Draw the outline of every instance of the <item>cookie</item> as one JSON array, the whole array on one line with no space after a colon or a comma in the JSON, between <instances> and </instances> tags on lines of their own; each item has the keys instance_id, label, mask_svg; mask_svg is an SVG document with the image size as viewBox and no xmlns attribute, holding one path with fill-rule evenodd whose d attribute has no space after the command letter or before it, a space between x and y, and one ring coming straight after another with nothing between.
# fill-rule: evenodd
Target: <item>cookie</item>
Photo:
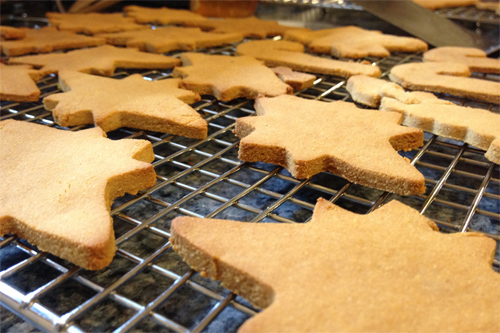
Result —
<instances>
[{"instance_id":1,"label":"cookie","mask_svg":"<svg viewBox=\"0 0 500 333\"><path fill-rule=\"evenodd\" d=\"M410 63L394 66L391 70L389 75L390 79L405 88L413 90L423 90L438 93L442 93L494 103L500 103L500 83L481 79L469 78L470 74L469 68L466 64L446 62L427 62L423 63Z\"/></svg>"},{"instance_id":2,"label":"cookie","mask_svg":"<svg viewBox=\"0 0 500 333\"><path fill-rule=\"evenodd\" d=\"M106 33L145 29L149 29L149 27L147 26L136 24L134 18L125 17L120 13L63 13L49 12L45 14L51 25L56 27L60 30L70 31L76 33L82 33L92 35L102 33Z\"/></svg>"},{"instance_id":3,"label":"cookie","mask_svg":"<svg viewBox=\"0 0 500 333\"><path fill-rule=\"evenodd\" d=\"M270 68L283 82L289 85L296 91L305 89L313 86L315 79L316 81L316 76L306 73L296 72L291 69L287 67L281 66Z\"/></svg>"},{"instance_id":4,"label":"cookie","mask_svg":"<svg viewBox=\"0 0 500 333\"><path fill-rule=\"evenodd\" d=\"M500 275L491 268L496 245L494 240L478 233L439 233L436 224L413 209L397 201L392 201L367 215L357 215L320 198L316 204L311 222L294 224L280 223L249 223L233 221L179 217L173 220L170 241L174 250L192 267L206 277L221 281L224 286L247 299L257 307L265 309L248 320L239 328L239 332L486 332L500 331L500 299L498 295Z\"/></svg>"},{"instance_id":5,"label":"cookie","mask_svg":"<svg viewBox=\"0 0 500 333\"><path fill-rule=\"evenodd\" d=\"M477 48L457 47L439 47L428 51L423 54L423 60L429 62L450 62L466 64L471 72L486 73L495 73L500 74L500 59L488 58L485 52Z\"/></svg>"},{"instance_id":6,"label":"cookie","mask_svg":"<svg viewBox=\"0 0 500 333\"><path fill-rule=\"evenodd\" d=\"M425 51L429 48L426 43L419 39L411 37L403 37L385 34L379 31L372 31L353 26L346 26L337 28L329 29L325 32L311 32L312 38L305 38L301 37L294 39L294 32L287 33L284 38L288 40L306 41L310 52L330 54L337 57L354 58L358 59L369 56L382 57L390 56L390 52L420 52ZM307 35L307 33L299 32L299 35Z\"/></svg>"},{"instance_id":7,"label":"cookie","mask_svg":"<svg viewBox=\"0 0 500 333\"><path fill-rule=\"evenodd\" d=\"M343 61L314 56L309 54L304 54L304 46L298 42L266 40L260 41L250 41L245 43L239 44L236 50L238 54L252 56L260 60L264 61L267 66L285 66L297 71L307 72L321 74L337 75L345 78L354 75L362 74L375 77L380 76L381 72L379 68L370 64L350 62Z\"/></svg>"},{"instance_id":8,"label":"cookie","mask_svg":"<svg viewBox=\"0 0 500 333\"><path fill-rule=\"evenodd\" d=\"M58 53L39 55L32 55L12 58L8 61L12 64L29 64L40 68L40 72L45 74L56 73L61 70L70 70L107 76L111 76L116 68L120 67L129 68L149 68L153 69L168 68L172 68L180 63L178 59L162 55L150 54L139 51L135 49L127 49L119 48L109 45L104 45L98 47L71 51L66 53Z\"/></svg>"},{"instance_id":9,"label":"cookie","mask_svg":"<svg viewBox=\"0 0 500 333\"><path fill-rule=\"evenodd\" d=\"M268 68L261 62L252 57L244 56L208 55L197 53L184 53L180 55L184 67L175 67L173 74L174 77L182 78L181 87L191 90L202 95L214 95L218 100L227 101L240 97L244 97L254 99L259 95L270 96L275 96L293 93L293 89L276 77L272 70Z\"/></svg>"},{"instance_id":10,"label":"cookie","mask_svg":"<svg viewBox=\"0 0 500 333\"><path fill-rule=\"evenodd\" d=\"M245 18L210 19L202 20L197 20L189 22L185 22L184 25L189 26L198 27L204 30L217 33L241 33L244 37L259 38L263 38L283 35L288 31L310 31L310 29L291 27L284 26L275 21L257 19L259 18L252 16Z\"/></svg>"},{"instance_id":11,"label":"cookie","mask_svg":"<svg viewBox=\"0 0 500 333\"><path fill-rule=\"evenodd\" d=\"M296 178L307 178L324 171L329 171L357 184L404 195L424 193L425 189L425 181L423 175L406 160L397 154L397 150L409 150L423 145L423 132L417 129L400 126L402 116L396 112L389 113L357 108L354 104L341 101L329 103L285 95L273 98L258 98L255 104L257 116L237 119L234 133L241 138L239 158L244 161L255 162L259 161L283 166Z\"/></svg>"},{"instance_id":12,"label":"cookie","mask_svg":"<svg viewBox=\"0 0 500 333\"><path fill-rule=\"evenodd\" d=\"M500 164L500 115L483 109L459 106L451 103L447 104L437 104L435 103L410 105L399 102L396 98L383 97L380 109L387 111L395 111L403 114L403 125L419 128L425 131L444 137L462 141L486 151L485 157L496 164Z\"/></svg>"},{"instance_id":13,"label":"cookie","mask_svg":"<svg viewBox=\"0 0 500 333\"><path fill-rule=\"evenodd\" d=\"M150 8L132 5L124 7L124 12L126 16L134 19L138 23L145 24L168 25L170 24L175 25L179 25L188 22L200 20L206 20L206 18L200 15L187 10L179 9L170 9L165 7L159 8Z\"/></svg>"},{"instance_id":14,"label":"cookie","mask_svg":"<svg viewBox=\"0 0 500 333\"><path fill-rule=\"evenodd\" d=\"M380 93L382 86L388 83L388 81L381 79L371 77L364 75L356 75L349 78L346 83L346 89L350 94L353 100L364 105L372 107L378 107L380 103L381 98Z\"/></svg>"},{"instance_id":15,"label":"cookie","mask_svg":"<svg viewBox=\"0 0 500 333\"><path fill-rule=\"evenodd\" d=\"M411 0L415 3L423 7L433 10L443 8L450 8L457 7L472 6L477 4L479 0Z\"/></svg>"},{"instance_id":16,"label":"cookie","mask_svg":"<svg viewBox=\"0 0 500 333\"><path fill-rule=\"evenodd\" d=\"M72 71L60 71L59 80L63 93L48 95L43 101L46 109L52 111L55 122L62 126L72 126L94 124L102 128L106 132L122 127L128 127L180 135L193 138L205 138L207 134L207 124L197 112L186 103L194 103L200 99L199 95L187 90L177 88L181 79L168 79L156 81L145 81L141 75L136 74L120 80L85 74Z\"/></svg>"},{"instance_id":17,"label":"cookie","mask_svg":"<svg viewBox=\"0 0 500 333\"><path fill-rule=\"evenodd\" d=\"M41 92L40 91L34 81L39 80L40 76L37 71L28 65L22 65L10 66L0 63L0 100L7 101L27 102L34 101L38 101Z\"/></svg>"},{"instance_id":18,"label":"cookie","mask_svg":"<svg viewBox=\"0 0 500 333\"><path fill-rule=\"evenodd\" d=\"M357 102L372 107L379 107L382 97L390 97L395 98L406 104L437 103L448 104L452 104L451 102L439 99L437 96L431 93L415 91L416 92L405 92L403 88L395 83L384 80L361 75L351 77L347 80L346 89L351 95L352 99Z\"/></svg>"},{"instance_id":19,"label":"cookie","mask_svg":"<svg viewBox=\"0 0 500 333\"><path fill-rule=\"evenodd\" d=\"M7 26L0 26L0 40L15 40L24 38L26 35L25 29Z\"/></svg>"},{"instance_id":20,"label":"cookie","mask_svg":"<svg viewBox=\"0 0 500 333\"><path fill-rule=\"evenodd\" d=\"M35 245L42 251L46 251L89 270L102 269L110 263L114 256L115 245L110 208L114 199L127 193L134 194L154 185L156 180L154 168L150 163L155 159L150 141L127 139L116 141L105 138L105 134L99 127L76 132L66 131L32 123L10 120L0 122L0 139L2 146L0 153L0 234L13 233Z\"/></svg>"},{"instance_id":21,"label":"cookie","mask_svg":"<svg viewBox=\"0 0 500 333\"><path fill-rule=\"evenodd\" d=\"M70 32L60 31L53 27L47 27L39 29L24 29L26 36L22 40L6 41L1 41L0 46L4 54L8 56L17 56L32 53L48 53L57 50L81 48L106 44L105 43L105 39L101 38L78 35Z\"/></svg>"},{"instance_id":22,"label":"cookie","mask_svg":"<svg viewBox=\"0 0 500 333\"><path fill-rule=\"evenodd\" d=\"M475 5L477 9L482 10L484 10L495 11L497 15L499 15L500 9L500 4L499 2L487 1L478 1Z\"/></svg>"},{"instance_id":23,"label":"cookie","mask_svg":"<svg viewBox=\"0 0 500 333\"><path fill-rule=\"evenodd\" d=\"M100 35L100 37L104 37L109 44L138 48L138 50L156 53L165 53L174 50L180 50L191 51L199 48L203 48L238 42L242 40L243 36L237 33L221 34L203 32L198 28L165 27L167 28L162 28L142 30Z\"/></svg>"}]
</instances>

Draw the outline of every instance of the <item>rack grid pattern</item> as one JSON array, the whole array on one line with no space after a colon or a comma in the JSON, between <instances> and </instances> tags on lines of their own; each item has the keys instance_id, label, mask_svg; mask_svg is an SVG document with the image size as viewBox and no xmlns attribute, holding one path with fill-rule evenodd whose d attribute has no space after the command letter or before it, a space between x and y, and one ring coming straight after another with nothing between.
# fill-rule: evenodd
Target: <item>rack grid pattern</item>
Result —
<instances>
[{"instance_id":1,"label":"rack grid pattern","mask_svg":"<svg viewBox=\"0 0 500 333\"><path fill-rule=\"evenodd\" d=\"M461 142L427 134L423 148L404 153L425 176L427 191L424 195L404 197L356 185L327 172L302 180L295 179L283 168L263 163L244 163L237 158L239 140L232 132L236 118L254 115L253 101L241 98L228 102L221 102L204 95L202 100L192 106L209 122L209 136L202 141L160 133L122 128L107 134L111 139L136 138L149 140L154 146L157 183L152 189L117 199L112 207L117 249L115 258L108 268L95 272L87 271L42 251L12 234L0 239L0 300L3 305L37 327L46 331L66 330L71 332L94 331L131 331L206 332L235 331L244 321L259 312L245 300L193 271L172 251L169 241L170 220L179 215L233 219L251 222L301 223L309 221L317 197L324 197L334 203L357 213L364 214L395 198L415 208L438 224L442 232L480 232L500 242L500 167L484 159L484 152ZM56 127L50 112L45 110L42 103L21 103L1 102L0 119L16 119ZM339 77L319 75L313 87L297 93L301 97L329 102L337 100L352 101L345 88L345 80ZM389 69L400 63L421 61L421 55L396 53L387 58L369 58L363 59L378 65L386 76ZM147 80L160 80L171 77L171 70L120 70L113 76L119 79L138 72ZM500 106L442 95L457 104L484 108L500 114ZM43 97L58 91L56 76L48 76L38 83ZM211 54L234 55L236 44L197 51ZM497 249L493 267L498 271L500 254ZM484 79L499 80L497 75L482 75ZM86 127L64 128L75 131Z\"/></svg>"}]
</instances>

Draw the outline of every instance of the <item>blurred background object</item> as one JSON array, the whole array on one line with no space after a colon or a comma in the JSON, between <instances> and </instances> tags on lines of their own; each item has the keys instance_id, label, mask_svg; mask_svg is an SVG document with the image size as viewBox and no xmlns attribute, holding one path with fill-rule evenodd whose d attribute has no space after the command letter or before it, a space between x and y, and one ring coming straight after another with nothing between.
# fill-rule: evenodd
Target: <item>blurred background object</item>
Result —
<instances>
[{"instance_id":1,"label":"blurred background object","mask_svg":"<svg viewBox=\"0 0 500 333\"><path fill-rule=\"evenodd\" d=\"M254 15L257 7L257 0L243 0L245 1L237 0L190 0L190 9L194 12L201 15L209 17L234 17L238 18L251 16Z\"/></svg>"}]
</instances>

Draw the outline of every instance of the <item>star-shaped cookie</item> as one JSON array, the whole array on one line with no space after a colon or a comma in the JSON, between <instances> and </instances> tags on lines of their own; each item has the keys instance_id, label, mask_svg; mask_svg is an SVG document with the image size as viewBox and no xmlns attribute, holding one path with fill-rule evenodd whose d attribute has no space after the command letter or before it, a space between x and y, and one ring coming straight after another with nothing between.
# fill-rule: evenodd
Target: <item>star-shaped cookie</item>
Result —
<instances>
[{"instance_id":1,"label":"star-shaped cookie","mask_svg":"<svg viewBox=\"0 0 500 333\"><path fill-rule=\"evenodd\" d=\"M404 104L393 98L383 97L380 109L387 111L396 111L404 114L403 124L407 126L415 127L441 136L463 141L477 147L487 151L485 157L497 164L500 164L500 115L483 109L465 107L452 104L438 104L434 103L422 104Z\"/></svg>"},{"instance_id":2,"label":"star-shaped cookie","mask_svg":"<svg viewBox=\"0 0 500 333\"><path fill-rule=\"evenodd\" d=\"M125 15L129 17L134 18L137 23L147 24L147 23L163 25L170 25L183 24L188 22L200 20L206 20L206 18L189 10L175 9L170 9L165 7L159 8L150 8L133 5L124 7Z\"/></svg>"},{"instance_id":3,"label":"star-shaped cookie","mask_svg":"<svg viewBox=\"0 0 500 333\"><path fill-rule=\"evenodd\" d=\"M243 36L237 33L220 34L203 32L198 28L165 27L163 28L133 31L100 35L100 37L104 37L109 44L138 48L139 50L157 53L163 53L175 50L180 50L191 51L199 48L203 48L238 42L242 40Z\"/></svg>"},{"instance_id":4,"label":"star-shaped cookie","mask_svg":"<svg viewBox=\"0 0 500 333\"><path fill-rule=\"evenodd\" d=\"M421 90L439 93L444 93L467 98L471 98L488 102L500 104L500 83L483 79L469 78L470 74L468 65L462 63L450 62L425 62L423 63L410 63L394 66L391 70L389 76L391 80L410 90Z\"/></svg>"},{"instance_id":5,"label":"star-shaped cookie","mask_svg":"<svg viewBox=\"0 0 500 333\"><path fill-rule=\"evenodd\" d=\"M426 43L416 38L410 37L403 37L384 34L379 31L373 31L367 30L354 26L346 26L337 28L320 30L308 32L298 31L290 31L286 33L285 39L298 41L302 42L308 46L310 52L331 54L337 57L357 58L361 58L369 56L386 57L390 55L390 52L419 52L426 51L428 47Z\"/></svg>"},{"instance_id":6,"label":"star-shaped cookie","mask_svg":"<svg viewBox=\"0 0 500 333\"><path fill-rule=\"evenodd\" d=\"M24 102L34 101L38 101L41 92L40 91L34 81L38 81L43 75L28 65L19 65L11 66L0 63L0 100Z\"/></svg>"},{"instance_id":7,"label":"star-shaped cookie","mask_svg":"<svg viewBox=\"0 0 500 333\"><path fill-rule=\"evenodd\" d=\"M298 42L286 41L264 40L258 40L239 44L236 50L238 54L252 56L263 61L269 66L286 66L294 70L314 73L335 75L343 77L349 77L353 75L359 75L363 74L368 76L379 77L381 73L380 69L376 66L368 64L342 61L320 57L304 53L304 46Z\"/></svg>"},{"instance_id":8,"label":"star-shaped cookie","mask_svg":"<svg viewBox=\"0 0 500 333\"><path fill-rule=\"evenodd\" d=\"M114 199L127 193L134 194L155 184L156 178L154 168L150 163L155 159L150 141L127 139L116 141L105 138L105 134L99 127L75 132L60 130L32 123L10 120L0 122L0 141L3 145L0 154L0 234L14 233L40 248L86 269L95 270L103 268L111 262L115 251L114 234L109 210Z\"/></svg>"},{"instance_id":9,"label":"star-shaped cookie","mask_svg":"<svg viewBox=\"0 0 500 333\"><path fill-rule=\"evenodd\" d=\"M276 96L284 94L291 94L294 90L278 78L271 69L267 68L263 63L253 57L243 56L209 55L197 53L184 53L180 55L184 67L177 67L174 69L173 76L182 78L181 86L185 88L196 92L202 95L207 94L214 95L218 100L227 101L240 97L255 98L260 94L267 96Z\"/></svg>"},{"instance_id":10,"label":"star-shaped cookie","mask_svg":"<svg viewBox=\"0 0 500 333\"><path fill-rule=\"evenodd\" d=\"M205 138L207 134L207 124L197 112L186 103L195 103L200 99L199 95L188 90L178 88L180 79L168 79L156 81L145 81L141 75L136 74L120 80L91 75L72 71L60 71L59 75L60 87L66 92L47 96L43 101L46 109L52 111L55 121L62 126L72 126L90 124L95 124L100 127L106 132L122 127L129 127L174 134L195 138Z\"/></svg>"},{"instance_id":11,"label":"star-shaped cookie","mask_svg":"<svg viewBox=\"0 0 500 333\"><path fill-rule=\"evenodd\" d=\"M423 60L431 62L456 62L466 64L469 68L471 72L488 73L495 73L500 74L500 59L488 58L485 52L481 49L465 47L438 47L428 51L423 54Z\"/></svg>"},{"instance_id":12,"label":"star-shaped cookie","mask_svg":"<svg viewBox=\"0 0 500 333\"><path fill-rule=\"evenodd\" d=\"M56 27L60 30L70 31L76 33L83 33L91 35L102 33L106 33L126 31L142 29L149 29L148 26L136 24L133 18L124 17L121 13L63 13L49 12L45 14L49 20L50 24Z\"/></svg>"},{"instance_id":13,"label":"star-shaped cookie","mask_svg":"<svg viewBox=\"0 0 500 333\"><path fill-rule=\"evenodd\" d=\"M11 58L8 63L17 64L29 64L37 67L41 67L40 71L46 75L52 73L56 73L61 70L70 70L107 76L111 76L116 68L120 67L129 68L152 68L156 69L165 68L172 68L180 63L178 59L162 55L150 54L139 51L135 49L127 49L119 48L109 45L105 45L97 47L72 51L65 53L58 53L38 55L33 55Z\"/></svg>"},{"instance_id":14,"label":"star-shaped cookie","mask_svg":"<svg viewBox=\"0 0 500 333\"><path fill-rule=\"evenodd\" d=\"M478 233L440 234L436 225L417 211L397 201L393 201L367 215L357 215L319 198L311 222L295 224L273 223L252 223L184 217L176 218L172 223L170 240L174 249L184 260L205 277L220 280L222 284L264 310L245 322L238 330L244 332L496 332L500 330L500 299L499 295L500 275L491 268L496 242Z\"/></svg>"},{"instance_id":15,"label":"star-shaped cookie","mask_svg":"<svg viewBox=\"0 0 500 333\"><path fill-rule=\"evenodd\" d=\"M295 178L307 178L323 171L329 171L343 177L352 182L371 187L404 195L424 193L425 189L425 181L423 175L406 160L397 154L396 150L409 150L423 145L423 132L417 129L400 126L403 115L396 113L385 113L377 111L357 108L354 104L341 101L329 103L305 99L294 96L283 95L275 98L260 98L256 100L255 107L258 116L240 118L236 120L235 134L242 139L239 150L239 158L245 161L254 162L260 161L284 166Z\"/></svg>"},{"instance_id":16,"label":"star-shaped cookie","mask_svg":"<svg viewBox=\"0 0 500 333\"><path fill-rule=\"evenodd\" d=\"M219 33L239 33L246 37L261 38L284 35L288 31L310 31L310 29L291 27L280 25L277 21L263 20L253 16L252 17L242 18L212 19L198 20L183 23L184 25L198 27L204 30Z\"/></svg>"},{"instance_id":17,"label":"star-shaped cookie","mask_svg":"<svg viewBox=\"0 0 500 333\"><path fill-rule=\"evenodd\" d=\"M48 53L56 50L80 48L105 44L105 40L101 38L79 35L70 32L60 31L53 27L46 27L39 29L24 29L26 36L22 40L6 41L1 41L0 46L3 53L9 56L17 56L32 53Z\"/></svg>"}]
</instances>

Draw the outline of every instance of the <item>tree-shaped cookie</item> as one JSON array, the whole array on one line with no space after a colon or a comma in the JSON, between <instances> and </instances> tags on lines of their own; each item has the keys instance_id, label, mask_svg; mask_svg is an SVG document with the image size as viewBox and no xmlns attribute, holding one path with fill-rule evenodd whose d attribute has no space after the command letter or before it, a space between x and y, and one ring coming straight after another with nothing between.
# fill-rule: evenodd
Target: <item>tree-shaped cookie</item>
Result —
<instances>
[{"instance_id":1,"label":"tree-shaped cookie","mask_svg":"<svg viewBox=\"0 0 500 333\"><path fill-rule=\"evenodd\" d=\"M200 48L212 47L224 44L239 42L243 39L243 35L236 33L220 34L203 32L198 28L165 27L165 28L150 29L109 34L100 35L100 37L104 37L109 44L138 48L143 51L158 53L163 53L175 50L182 50L191 51Z\"/></svg>"},{"instance_id":2,"label":"tree-shaped cookie","mask_svg":"<svg viewBox=\"0 0 500 333\"><path fill-rule=\"evenodd\" d=\"M10 66L0 63L0 100L25 102L32 101L38 101L40 95L40 91L34 81L37 81L44 75L28 65L20 65Z\"/></svg>"},{"instance_id":3,"label":"tree-shaped cookie","mask_svg":"<svg viewBox=\"0 0 500 333\"><path fill-rule=\"evenodd\" d=\"M239 332L499 332L500 299L499 295L500 277L491 267L496 242L480 234L441 234L434 223L411 208L395 200L367 215L357 215L332 204L323 199L318 199L311 222L303 224L254 223L181 217L173 220L170 240L175 251L189 264L204 276L221 281L223 285L246 298L256 306L265 309L241 325Z\"/></svg>"},{"instance_id":4,"label":"tree-shaped cookie","mask_svg":"<svg viewBox=\"0 0 500 333\"><path fill-rule=\"evenodd\" d=\"M423 54L424 61L435 62L456 62L466 64L469 68L471 72L488 73L495 73L500 74L500 59L488 58L485 52L481 49L464 47L439 47L428 51Z\"/></svg>"},{"instance_id":5,"label":"tree-shaped cookie","mask_svg":"<svg viewBox=\"0 0 500 333\"><path fill-rule=\"evenodd\" d=\"M263 63L253 57L245 56L208 55L196 53L184 53L180 55L184 67L177 67L174 69L173 76L182 78L181 86L201 94L207 94L214 95L218 100L227 101L240 97L255 98L260 94L267 96L276 96L284 94L291 94L294 90L278 78L271 69L267 68Z\"/></svg>"},{"instance_id":6,"label":"tree-shaped cookie","mask_svg":"<svg viewBox=\"0 0 500 333\"><path fill-rule=\"evenodd\" d=\"M0 46L3 53L9 56L17 56L32 53L48 53L56 50L80 48L105 44L105 40L101 38L79 35L70 32L60 31L53 27L46 27L39 29L24 29L26 36L22 40L4 41L0 41Z\"/></svg>"},{"instance_id":7,"label":"tree-shaped cookie","mask_svg":"<svg viewBox=\"0 0 500 333\"><path fill-rule=\"evenodd\" d=\"M426 51L428 47L426 43L416 38L410 37L403 37L384 34L379 31L366 30L355 26L346 26L337 28L320 30L308 32L298 31L290 31L286 33L285 39L298 41L302 42L308 46L310 52L331 54L337 57L357 58L361 58L369 56L386 57L390 55L390 52L417 52Z\"/></svg>"},{"instance_id":8,"label":"tree-shaped cookie","mask_svg":"<svg viewBox=\"0 0 500 333\"><path fill-rule=\"evenodd\" d=\"M44 101L45 108L52 111L55 121L62 126L74 126L94 123L106 132L122 127L129 127L181 135L194 138L205 138L207 134L207 124L197 112L187 104L197 102L200 96L188 90L178 89L180 79L170 79L155 81L145 81L141 75L136 74L120 80L102 77L71 71L60 71L59 75L60 87L66 92L47 96Z\"/></svg>"},{"instance_id":9,"label":"tree-shaped cookie","mask_svg":"<svg viewBox=\"0 0 500 333\"><path fill-rule=\"evenodd\" d=\"M281 165L286 168L295 178L307 178L323 171L329 171L339 175L355 183L404 195L424 193L425 189L425 181L423 175L406 160L399 156L395 150L407 150L421 146L423 142L423 132L417 129L400 126L403 117L396 112L389 113L357 108L354 104L340 101L329 103L304 99L298 97L285 95L274 98L258 98L255 105L257 116L240 118L236 121L235 134L241 138L239 158L245 161L254 162L259 161Z\"/></svg>"},{"instance_id":10,"label":"tree-shaped cookie","mask_svg":"<svg viewBox=\"0 0 500 333\"><path fill-rule=\"evenodd\" d=\"M245 37L262 38L283 35L288 31L311 31L308 29L284 26L275 21L263 20L253 16L252 17L242 18L232 18L213 20L205 19L207 20L195 20L183 23L188 26L200 27L203 30L219 33L240 33Z\"/></svg>"},{"instance_id":11,"label":"tree-shaped cookie","mask_svg":"<svg viewBox=\"0 0 500 333\"><path fill-rule=\"evenodd\" d=\"M394 66L391 70L389 76L391 80L410 90L421 90L439 93L444 93L462 97L471 98L494 103L500 104L500 83L483 79L469 78L470 74L468 65L462 63L452 62L425 62L423 63L410 63Z\"/></svg>"},{"instance_id":12,"label":"tree-shaped cookie","mask_svg":"<svg viewBox=\"0 0 500 333\"><path fill-rule=\"evenodd\" d=\"M129 68L152 68L156 69L165 68L171 68L181 63L178 59L162 55L144 53L134 49L127 49L119 48L109 45L105 45L97 47L72 51L65 53L59 53L36 55L23 56L9 59L9 63L16 64L29 64L37 67L41 67L40 71L46 75L52 73L56 73L61 70L70 70L109 76L111 76L116 68L120 67Z\"/></svg>"},{"instance_id":13,"label":"tree-shaped cookie","mask_svg":"<svg viewBox=\"0 0 500 333\"><path fill-rule=\"evenodd\" d=\"M342 61L315 56L304 53L304 46L299 43L290 41L258 40L239 44L236 50L238 54L252 56L263 61L269 66L286 66L294 70L323 74L338 75L336 76L346 77L363 74L368 76L379 77L381 73L380 69L376 66L369 64Z\"/></svg>"},{"instance_id":14,"label":"tree-shaped cookie","mask_svg":"<svg viewBox=\"0 0 500 333\"><path fill-rule=\"evenodd\" d=\"M474 108L459 106L451 103L447 104L440 103L414 104L409 105L392 98L384 97L381 104L380 109L387 111L396 111L404 114L403 124L407 126L415 127L441 136L463 141L479 148L486 150L485 157L497 164L500 164L500 115L483 109Z\"/></svg>"},{"instance_id":15,"label":"tree-shaped cookie","mask_svg":"<svg viewBox=\"0 0 500 333\"><path fill-rule=\"evenodd\" d=\"M102 33L107 33L125 31L142 29L146 29L150 28L147 26L136 24L133 18L124 17L121 13L62 13L50 12L45 14L52 26L56 26L60 30L70 31L76 33L83 33L91 35Z\"/></svg>"},{"instance_id":16,"label":"tree-shaped cookie","mask_svg":"<svg viewBox=\"0 0 500 333\"><path fill-rule=\"evenodd\" d=\"M153 24L166 25L170 24L174 25L187 23L192 21L203 20L207 20L207 18L188 10L176 9L170 9L165 7L159 8L150 8L133 5L124 7L125 15L129 17L134 18L136 22L144 24L149 23Z\"/></svg>"},{"instance_id":17,"label":"tree-shaped cookie","mask_svg":"<svg viewBox=\"0 0 500 333\"><path fill-rule=\"evenodd\" d=\"M105 134L99 127L76 132L65 131L31 123L9 120L0 122L0 141L3 145L0 154L0 234L12 233L24 238L41 249L70 261L86 269L96 270L108 266L114 255L115 247L111 216L109 210L114 199L126 193L134 193L154 185L156 180L154 168L150 163L155 159L150 141L127 139L116 141L105 138Z\"/></svg>"}]
</instances>

